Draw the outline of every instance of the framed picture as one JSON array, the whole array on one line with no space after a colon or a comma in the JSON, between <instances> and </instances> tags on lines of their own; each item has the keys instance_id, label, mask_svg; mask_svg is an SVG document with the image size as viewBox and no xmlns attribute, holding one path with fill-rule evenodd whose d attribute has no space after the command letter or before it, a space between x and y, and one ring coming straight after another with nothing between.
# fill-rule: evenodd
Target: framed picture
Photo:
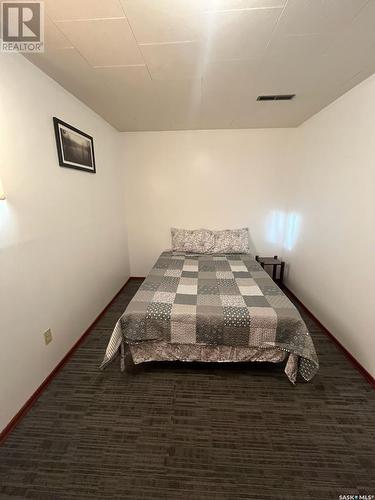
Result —
<instances>
[{"instance_id":1,"label":"framed picture","mask_svg":"<svg viewBox=\"0 0 375 500\"><path fill-rule=\"evenodd\" d=\"M93 138L87 134L66 123L55 117L53 117L56 140L59 162L60 166L96 173Z\"/></svg>"}]
</instances>

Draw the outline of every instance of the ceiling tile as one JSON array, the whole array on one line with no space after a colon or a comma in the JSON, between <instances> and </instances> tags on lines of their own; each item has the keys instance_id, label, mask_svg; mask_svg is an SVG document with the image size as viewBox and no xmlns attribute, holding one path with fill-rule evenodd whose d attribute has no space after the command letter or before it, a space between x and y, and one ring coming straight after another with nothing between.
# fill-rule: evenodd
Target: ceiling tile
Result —
<instances>
[{"instance_id":1,"label":"ceiling tile","mask_svg":"<svg viewBox=\"0 0 375 500\"><path fill-rule=\"evenodd\" d=\"M201 106L199 112L199 118L200 128L231 128L231 124L239 114L241 107L241 100L235 93L229 93L224 100L219 94L206 94L202 96Z\"/></svg>"},{"instance_id":2,"label":"ceiling tile","mask_svg":"<svg viewBox=\"0 0 375 500\"><path fill-rule=\"evenodd\" d=\"M233 10L265 8L282 7L286 6L287 0L211 0L211 2L207 2L208 5L202 10L215 10L219 11L226 10ZM202 2L203 4L206 2Z\"/></svg>"},{"instance_id":3,"label":"ceiling tile","mask_svg":"<svg viewBox=\"0 0 375 500\"><path fill-rule=\"evenodd\" d=\"M152 82L148 71L146 65L138 65L140 66L108 67L102 67L94 69L96 77L106 83L107 87L113 90L116 88L123 88L135 90L146 87L151 85Z\"/></svg>"},{"instance_id":4,"label":"ceiling tile","mask_svg":"<svg viewBox=\"0 0 375 500\"><path fill-rule=\"evenodd\" d=\"M153 87L154 97L169 104L166 108L173 110L174 106L190 108L193 111L199 108L201 96L201 80L175 80L166 82L158 81L153 81Z\"/></svg>"},{"instance_id":5,"label":"ceiling tile","mask_svg":"<svg viewBox=\"0 0 375 500\"><path fill-rule=\"evenodd\" d=\"M183 43L154 44L140 45L140 49L147 65L154 80L166 80L200 78L204 60L204 51L201 44L197 42L181 42Z\"/></svg>"},{"instance_id":6,"label":"ceiling tile","mask_svg":"<svg viewBox=\"0 0 375 500\"><path fill-rule=\"evenodd\" d=\"M39 67L43 71L69 91L86 102L82 95L87 95L92 92L93 97L95 93L93 86L94 82L95 69L91 68L82 56L73 48L68 49L50 51L40 54L25 54L25 57Z\"/></svg>"},{"instance_id":7,"label":"ceiling tile","mask_svg":"<svg viewBox=\"0 0 375 500\"><path fill-rule=\"evenodd\" d=\"M325 88L327 92L336 87L340 87L355 77L360 72L371 66L375 72L375 47L368 47L360 52L350 51L344 53L343 51L331 50L325 54L319 60L315 77L315 91L320 91Z\"/></svg>"},{"instance_id":8,"label":"ceiling tile","mask_svg":"<svg viewBox=\"0 0 375 500\"><path fill-rule=\"evenodd\" d=\"M216 60L221 59L252 59L260 56L265 52L282 9L276 8L271 9L259 9L240 11L231 11L223 13L206 14L205 31L204 37L207 42L207 58Z\"/></svg>"},{"instance_id":9,"label":"ceiling tile","mask_svg":"<svg viewBox=\"0 0 375 500\"><path fill-rule=\"evenodd\" d=\"M119 130L135 130L137 125L137 116L143 107L149 106L152 101L152 82L146 67L135 67L105 68L98 68L94 69L97 89L96 111Z\"/></svg>"},{"instance_id":10,"label":"ceiling tile","mask_svg":"<svg viewBox=\"0 0 375 500\"><path fill-rule=\"evenodd\" d=\"M127 17L137 39L138 43L154 43L210 39L214 34L218 40L226 37L227 44L230 38L238 38L239 33L233 29L241 29L242 39L255 39L259 37L264 37L265 33L270 34L283 8L281 7L247 9L246 5L254 5L254 2L243 0L216 0L199 2L189 1L165 1L150 3L146 0L122 0ZM243 29L254 30L245 36ZM285 3L277 0L270 3L275 4ZM259 43L265 42L262 38ZM244 10L239 8L244 5Z\"/></svg>"},{"instance_id":11,"label":"ceiling tile","mask_svg":"<svg viewBox=\"0 0 375 500\"><path fill-rule=\"evenodd\" d=\"M320 33L337 32L347 24L351 21L365 4L368 0L289 0L287 4L278 26L279 33L294 34Z\"/></svg>"},{"instance_id":12,"label":"ceiling tile","mask_svg":"<svg viewBox=\"0 0 375 500\"><path fill-rule=\"evenodd\" d=\"M278 58L274 57L266 57L262 62L256 81L257 94L281 94L296 93L297 95L302 93L317 94L325 90L330 93L334 87L341 85L352 78L362 69L372 63L375 70L375 59L372 48L358 52L349 50L344 52L338 47L333 46L323 53L310 54L307 65L303 57Z\"/></svg>"},{"instance_id":13,"label":"ceiling tile","mask_svg":"<svg viewBox=\"0 0 375 500\"><path fill-rule=\"evenodd\" d=\"M127 17L138 43L160 43L182 41L187 41L198 40L202 35L204 29L203 24L204 20L201 15L192 15L183 17L179 17L170 15L158 15L153 16L151 10L147 10L145 13L141 14L131 12L127 14Z\"/></svg>"},{"instance_id":14,"label":"ceiling tile","mask_svg":"<svg viewBox=\"0 0 375 500\"><path fill-rule=\"evenodd\" d=\"M154 81L151 88L144 89L136 95L135 99L130 105L134 118L134 130L171 130L180 128L188 123L192 126L194 115L199 112L200 102L200 84L194 81L180 81L162 82ZM123 113L128 112L124 108Z\"/></svg>"},{"instance_id":15,"label":"ceiling tile","mask_svg":"<svg viewBox=\"0 0 375 500\"><path fill-rule=\"evenodd\" d=\"M46 11L50 18L55 21L85 19L98 19L116 17L124 17L124 13L119 0L55 0L44 0Z\"/></svg>"},{"instance_id":16,"label":"ceiling tile","mask_svg":"<svg viewBox=\"0 0 375 500\"><path fill-rule=\"evenodd\" d=\"M184 17L193 15L201 12L205 10L214 3L215 0L159 0L155 1L145 0L121 0L126 15L129 19L146 17L150 18L160 18L165 16L170 17Z\"/></svg>"},{"instance_id":17,"label":"ceiling tile","mask_svg":"<svg viewBox=\"0 0 375 500\"><path fill-rule=\"evenodd\" d=\"M262 65L259 72L256 76L256 82L255 86L257 95L289 94L305 92L312 90L315 82L311 79L315 74L313 66L311 62L309 68L305 68L305 64L299 60L291 59L286 61L273 59L263 61Z\"/></svg>"},{"instance_id":18,"label":"ceiling tile","mask_svg":"<svg viewBox=\"0 0 375 500\"><path fill-rule=\"evenodd\" d=\"M287 0L159 0L150 2L150 0L120 0L123 6L127 16L141 16L149 13L150 17L161 16L183 17L195 15L203 12L212 11L234 10L279 7L286 6Z\"/></svg>"},{"instance_id":19,"label":"ceiling tile","mask_svg":"<svg viewBox=\"0 0 375 500\"><path fill-rule=\"evenodd\" d=\"M360 35L360 31L363 31L374 34L375 10L375 0L369 0L364 7L354 19L352 23L354 28L357 29Z\"/></svg>"},{"instance_id":20,"label":"ceiling tile","mask_svg":"<svg viewBox=\"0 0 375 500\"><path fill-rule=\"evenodd\" d=\"M301 60L305 63L310 57L314 57L325 53L334 41L334 36L331 34L305 34L303 35L280 35L274 36L267 50L267 58L272 59L276 59L286 61L293 58Z\"/></svg>"},{"instance_id":21,"label":"ceiling tile","mask_svg":"<svg viewBox=\"0 0 375 500\"><path fill-rule=\"evenodd\" d=\"M259 72L259 61L227 60L229 61L214 62L210 63L205 69L202 80L202 91L205 102L213 101L226 103L229 96L233 103L235 98L237 103L246 102L255 88L257 83L257 76Z\"/></svg>"},{"instance_id":22,"label":"ceiling tile","mask_svg":"<svg viewBox=\"0 0 375 500\"><path fill-rule=\"evenodd\" d=\"M106 20L82 21L66 21L58 22L57 25L65 35L92 66L105 66L120 65L143 64L144 62L129 25L126 19L108 19Z\"/></svg>"},{"instance_id":23,"label":"ceiling tile","mask_svg":"<svg viewBox=\"0 0 375 500\"><path fill-rule=\"evenodd\" d=\"M226 87L228 85L243 85L247 87L252 86L255 77L259 72L261 63L261 59L253 59L247 60L237 59L219 60L209 60L205 66L203 74L203 78L204 84L210 83L221 84Z\"/></svg>"},{"instance_id":24,"label":"ceiling tile","mask_svg":"<svg viewBox=\"0 0 375 500\"><path fill-rule=\"evenodd\" d=\"M375 45L375 1L373 0L368 2L365 6L354 19L342 32L339 37L336 37L331 49L344 54L352 53L359 54L363 51Z\"/></svg>"},{"instance_id":25,"label":"ceiling tile","mask_svg":"<svg viewBox=\"0 0 375 500\"><path fill-rule=\"evenodd\" d=\"M50 51L48 50L53 50L69 48L73 48L72 44L55 24L47 17L45 19L45 50Z\"/></svg>"},{"instance_id":26,"label":"ceiling tile","mask_svg":"<svg viewBox=\"0 0 375 500\"><path fill-rule=\"evenodd\" d=\"M202 100L200 118L201 124L205 124L205 129L216 122L219 128L228 127L239 114L241 114L244 106L248 106L253 100L252 96L259 61L224 61L219 63L211 63L206 69L202 83Z\"/></svg>"},{"instance_id":27,"label":"ceiling tile","mask_svg":"<svg viewBox=\"0 0 375 500\"><path fill-rule=\"evenodd\" d=\"M116 124L122 123L125 116L128 124L130 120L132 124L131 130L170 130L179 129L187 126L194 127L194 118L199 114L201 95L199 81L174 81L166 82L154 81L150 83L137 85L133 92L129 92L129 85L125 86L118 85L117 89L110 88L110 92L113 98L111 102L116 102L116 108L112 104L104 109L102 115L112 113ZM104 95L108 97L108 92Z\"/></svg>"}]
</instances>

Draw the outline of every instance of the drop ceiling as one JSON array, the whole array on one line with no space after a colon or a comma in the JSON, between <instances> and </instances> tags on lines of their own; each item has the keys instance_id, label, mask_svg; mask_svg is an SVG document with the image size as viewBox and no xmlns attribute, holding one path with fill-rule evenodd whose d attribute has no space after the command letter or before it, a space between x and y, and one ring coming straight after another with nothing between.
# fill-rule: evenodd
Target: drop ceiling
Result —
<instances>
[{"instance_id":1,"label":"drop ceiling","mask_svg":"<svg viewBox=\"0 0 375 500\"><path fill-rule=\"evenodd\" d=\"M94 110L120 131L238 128L291 127L297 126L355 85L375 72L375 0L45 0L46 20L46 49L44 54L27 55L28 59ZM259 94L297 94L292 101L260 102L256 100Z\"/></svg>"}]
</instances>

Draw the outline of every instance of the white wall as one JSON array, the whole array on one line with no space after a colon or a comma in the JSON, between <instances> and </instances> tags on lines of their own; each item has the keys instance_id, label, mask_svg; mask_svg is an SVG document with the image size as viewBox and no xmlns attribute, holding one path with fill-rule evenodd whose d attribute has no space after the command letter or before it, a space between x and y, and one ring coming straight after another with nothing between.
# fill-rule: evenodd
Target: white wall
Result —
<instances>
[{"instance_id":1,"label":"white wall","mask_svg":"<svg viewBox=\"0 0 375 500\"><path fill-rule=\"evenodd\" d=\"M189 228L206 227L213 229L249 227L254 251L268 254L281 253L281 235L275 215L285 212L286 203L285 184L288 167L289 145L294 129L273 129L249 130L219 130L122 133L124 167L126 171L125 195L129 217L129 250L132 276L143 276L147 274L161 251L170 247L170 226Z\"/></svg>"},{"instance_id":2,"label":"white wall","mask_svg":"<svg viewBox=\"0 0 375 500\"><path fill-rule=\"evenodd\" d=\"M295 245L286 257L289 267L287 284L295 293L365 368L375 377L375 144L375 74L353 89L298 128L294 138L295 163L290 183L289 209L297 214L300 223Z\"/></svg>"},{"instance_id":3,"label":"white wall","mask_svg":"<svg viewBox=\"0 0 375 500\"><path fill-rule=\"evenodd\" d=\"M8 200L0 203L0 432L12 418L129 277L129 269L123 195L120 185L119 136L113 128L21 56L0 55L0 174ZM94 136L97 168L97 175L59 167L57 157L52 119L54 115ZM45 347L42 334L48 327L52 329L54 341Z\"/></svg>"}]
</instances>

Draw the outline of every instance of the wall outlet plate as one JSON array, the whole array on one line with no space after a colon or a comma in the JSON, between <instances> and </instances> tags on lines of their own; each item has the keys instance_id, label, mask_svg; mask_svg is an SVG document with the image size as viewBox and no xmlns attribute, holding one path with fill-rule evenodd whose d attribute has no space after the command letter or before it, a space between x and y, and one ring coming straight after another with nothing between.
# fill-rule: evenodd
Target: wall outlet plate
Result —
<instances>
[{"instance_id":1,"label":"wall outlet plate","mask_svg":"<svg viewBox=\"0 0 375 500\"><path fill-rule=\"evenodd\" d=\"M44 332L44 336L45 344L48 345L53 340L52 333L51 329L49 329Z\"/></svg>"}]
</instances>

